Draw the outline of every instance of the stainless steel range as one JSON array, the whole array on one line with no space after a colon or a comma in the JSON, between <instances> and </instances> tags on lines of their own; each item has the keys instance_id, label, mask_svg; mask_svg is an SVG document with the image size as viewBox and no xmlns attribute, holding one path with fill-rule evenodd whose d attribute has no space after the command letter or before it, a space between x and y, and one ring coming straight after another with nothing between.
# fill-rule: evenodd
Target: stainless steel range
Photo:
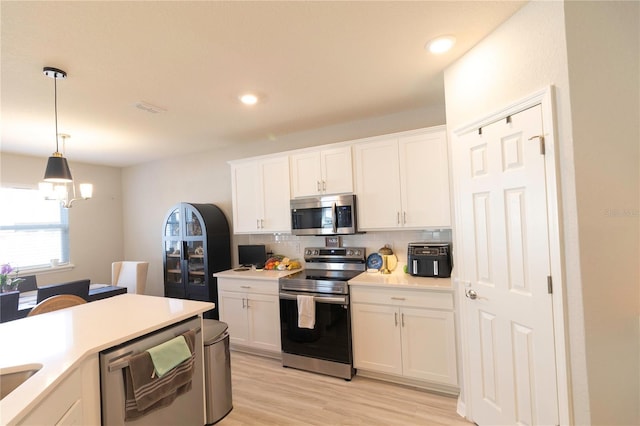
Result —
<instances>
[{"instance_id":1,"label":"stainless steel range","mask_svg":"<svg viewBox=\"0 0 640 426\"><path fill-rule=\"evenodd\" d=\"M282 354L283 366L301 369L343 378L349 380L353 377L354 373L352 358L349 289L347 281L366 270L365 248L347 248L322 247L318 248L306 248L304 257L307 269L279 279ZM301 322L301 315L308 314L308 304L304 305L304 300L313 302L314 315L311 321Z\"/></svg>"}]
</instances>

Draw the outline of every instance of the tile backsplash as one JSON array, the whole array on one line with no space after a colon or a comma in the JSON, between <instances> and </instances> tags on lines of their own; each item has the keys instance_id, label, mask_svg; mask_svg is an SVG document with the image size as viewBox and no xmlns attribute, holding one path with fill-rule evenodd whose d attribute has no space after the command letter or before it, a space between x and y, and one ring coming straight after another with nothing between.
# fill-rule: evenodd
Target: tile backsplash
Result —
<instances>
[{"instance_id":1,"label":"tile backsplash","mask_svg":"<svg viewBox=\"0 0 640 426\"><path fill-rule=\"evenodd\" d=\"M341 236L343 247L365 247L367 255L376 252L387 244L398 258L398 267L403 267L407 260L407 245L411 242L452 242L452 232L450 228L445 229L438 229L403 231L390 231L370 232L352 235L345 235ZM288 234L252 234L250 235L233 235L232 259L234 267L238 265L237 245L248 244L265 244L267 251L276 254L281 254L293 259L297 259L304 263L304 257L303 252L306 247L325 247L325 236L296 236Z\"/></svg>"}]
</instances>

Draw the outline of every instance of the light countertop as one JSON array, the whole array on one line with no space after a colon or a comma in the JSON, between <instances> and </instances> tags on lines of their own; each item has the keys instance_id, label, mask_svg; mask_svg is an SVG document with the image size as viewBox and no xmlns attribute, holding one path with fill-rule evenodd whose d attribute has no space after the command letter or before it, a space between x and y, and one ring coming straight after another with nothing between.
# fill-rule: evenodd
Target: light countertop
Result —
<instances>
[{"instance_id":1,"label":"light countertop","mask_svg":"<svg viewBox=\"0 0 640 426\"><path fill-rule=\"evenodd\" d=\"M230 270L222 271L214 274L215 277L220 278L255 280L271 280L276 281L280 278L294 273L299 271L302 269L286 270L282 271L276 270L257 270L253 269L245 270L238 270L232 269Z\"/></svg>"},{"instance_id":2,"label":"light countertop","mask_svg":"<svg viewBox=\"0 0 640 426\"><path fill-rule=\"evenodd\" d=\"M15 366L31 364L42 364L43 368L0 401L0 424L4 424L23 416L37 405L49 392L88 357L101 351L202 313L213 308L214 303L132 294L123 294L116 296L61 310L0 324L0 339L2 346L0 353L0 370L9 371Z\"/></svg>"},{"instance_id":3,"label":"light countertop","mask_svg":"<svg viewBox=\"0 0 640 426\"><path fill-rule=\"evenodd\" d=\"M348 281L349 286L370 286L396 288L401 287L411 289L420 289L442 291L452 291L451 278L439 278L417 277L404 273L401 268L397 268L390 274L382 274L378 272L365 272Z\"/></svg>"}]
</instances>

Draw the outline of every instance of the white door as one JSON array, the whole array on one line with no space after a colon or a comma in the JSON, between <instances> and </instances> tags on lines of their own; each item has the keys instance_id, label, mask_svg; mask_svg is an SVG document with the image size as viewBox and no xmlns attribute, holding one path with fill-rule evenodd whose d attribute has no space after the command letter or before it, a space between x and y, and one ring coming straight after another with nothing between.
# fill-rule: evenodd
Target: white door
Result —
<instances>
[{"instance_id":1,"label":"white door","mask_svg":"<svg viewBox=\"0 0 640 426\"><path fill-rule=\"evenodd\" d=\"M258 175L258 170L256 162L247 162L232 165L232 181L234 228L234 233L251 232L255 232L259 230L260 206L260 200L261 196L260 187L260 179Z\"/></svg>"},{"instance_id":2,"label":"white door","mask_svg":"<svg viewBox=\"0 0 640 426\"><path fill-rule=\"evenodd\" d=\"M399 175L400 171L398 156L398 148L397 139L387 139L381 141L361 143L354 146L355 182L358 207L358 227L363 230L393 228L401 226L401 204Z\"/></svg>"},{"instance_id":3,"label":"white door","mask_svg":"<svg viewBox=\"0 0 640 426\"><path fill-rule=\"evenodd\" d=\"M246 294L237 292L222 291L219 293L220 315L220 320L227 323L230 337L230 342L237 344L246 345L249 340L246 305Z\"/></svg>"},{"instance_id":4,"label":"white door","mask_svg":"<svg viewBox=\"0 0 640 426\"><path fill-rule=\"evenodd\" d=\"M440 131L402 137L399 140L400 185L402 198L402 209L400 221L403 227L451 227L447 146L446 133L444 129Z\"/></svg>"},{"instance_id":5,"label":"white door","mask_svg":"<svg viewBox=\"0 0 640 426\"><path fill-rule=\"evenodd\" d=\"M323 150L320 154L321 161L322 179L321 187L323 193L331 194L344 193L349 193L353 192L353 178L352 167L351 146Z\"/></svg>"},{"instance_id":6,"label":"white door","mask_svg":"<svg viewBox=\"0 0 640 426\"><path fill-rule=\"evenodd\" d=\"M316 151L293 155L290 157L291 175L291 188L292 198L316 195L320 194L322 189L321 182L321 170L320 153Z\"/></svg>"},{"instance_id":7,"label":"white door","mask_svg":"<svg viewBox=\"0 0 640 426\"><path fill-rule=\"evenodd\" d=\"M400 311L400 318L402 333L402 355L403 375L408 377L421 379L453 385L457 385L456 354L454 316L453 312L403 307Z\"/></svg>"},{"instance_id":8,"label":"white door","mask_svg":"<svg viewBox=\"0 0 640 426\"><path fill-rule=\"evenodd\" d=\"M274 352L281 352L281 347L280 340L279 297L274 295L252 294L248 294L247 302L249 330L251 345L256 348Z\"/></svg>"},{"instance_id":9,"label":"white door","mask_svg":"<svg viewBox=\"0 0 640 426\"><path fill-rule=\"evenodd\" d=\"M459 202L463 256L465 268L461 275L470 285L466 290L465 309L469 324L468 342L470 355L471 409L473 419L478 425L521 424L558 424L558 411L553 327L552 296L547 289L550 271L544 157L541 153L539 135L543 135L541 106L538 105L522 112L482 128L482 134L471 132L461 136L454 145L455 176L459 179Z\"/></svg>"},{"instance_id":10,"label":"white door","mask_svg":"<svg viewBox=\"0 0 640 426\"><path fill-rule=\"evenodd\" d=\"M269 159L260 161L260 168L262 203L260 222L260 232L290 232L291 228L290 219L290 188L289 165L288 157Z\"/></svg>"},{"instance_id":11,"label":"white door","mask_svg":"<svg viewBox=\"0 0 640 426\"><path fill-rule=\"evenodd\" d=\"M397 307L393 306L353 303L352 311L354 367L372 371L400 375L402 374L402 365L400 323L399 311Z\"/></svg>"}]
</instances>

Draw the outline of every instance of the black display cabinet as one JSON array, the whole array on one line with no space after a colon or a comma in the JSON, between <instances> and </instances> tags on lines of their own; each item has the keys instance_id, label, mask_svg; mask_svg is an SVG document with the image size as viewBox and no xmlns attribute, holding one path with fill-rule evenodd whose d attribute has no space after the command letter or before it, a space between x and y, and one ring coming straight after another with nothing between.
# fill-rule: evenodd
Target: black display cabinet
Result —
<instances>
[{"instance_id":1,"label":"black display cabinet","mask_svg":"<svg viewBox=\"0 0 640 426\"><path fill-rule=\"evenodd\" d=\"M222 211L216 206L212 204L202 204L180 203L170 209L164 221L163 237L164 253L163 257L164 273L164 293L166 297L170 297L212 302L216 303L216 308L210 311L205 312L205 318L214 319L219 319L218 310L218 303L217 280L212 274L231 268L230 236L228 222Z\"/></svg>"}]
</instances>

